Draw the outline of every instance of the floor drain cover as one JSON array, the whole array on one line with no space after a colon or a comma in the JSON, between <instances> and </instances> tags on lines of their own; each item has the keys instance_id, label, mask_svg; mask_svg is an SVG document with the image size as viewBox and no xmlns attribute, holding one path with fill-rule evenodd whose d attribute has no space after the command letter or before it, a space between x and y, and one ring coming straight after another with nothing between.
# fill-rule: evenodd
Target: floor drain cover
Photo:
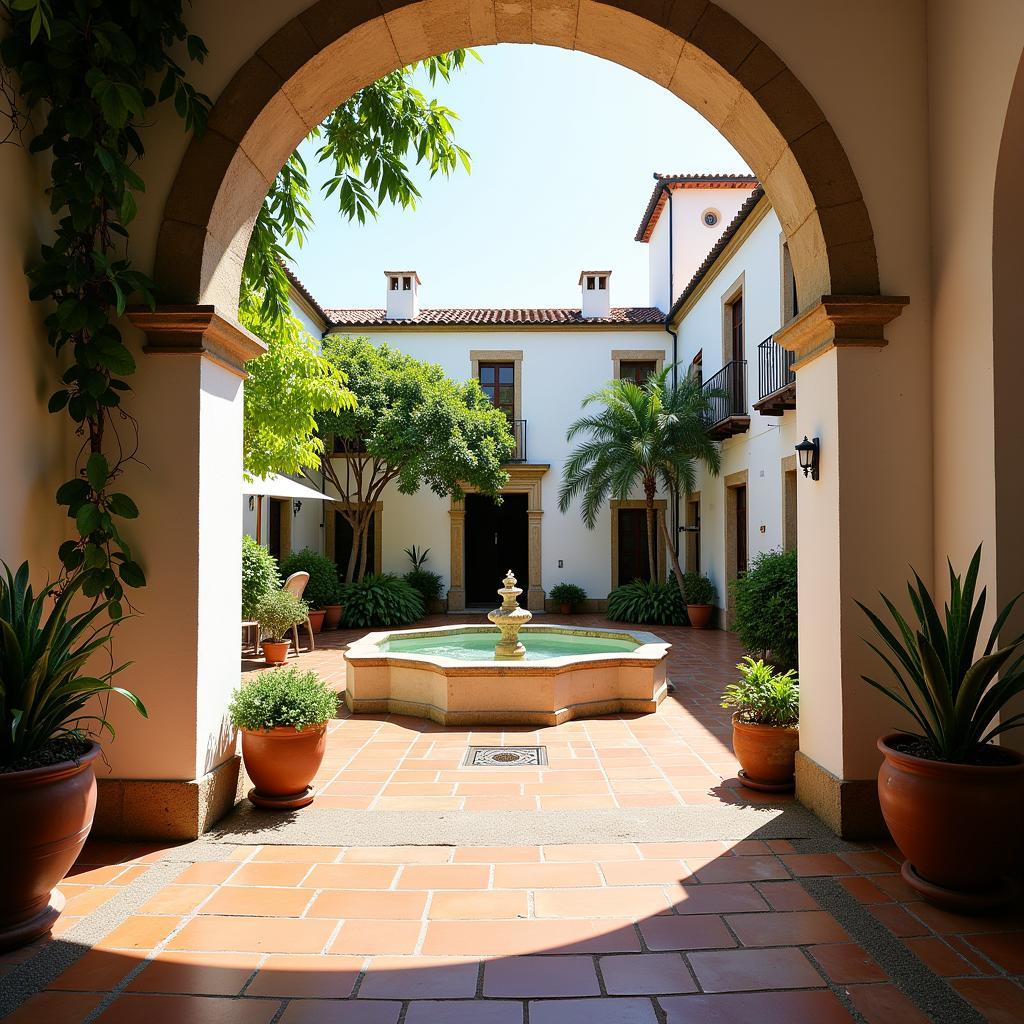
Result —
<instances>
[{"instance_id":1,"label":"floor drain cover","mask_svg":"<svg viewBox=\"0 0 1024 1024\"><path fill-rule=\"evenodd\" d=\"M468 749L463 766L512 767L527 766L544 766L548 764L546 748L542 746L509 746L489 747L473 746Z\"/></svg>"}]
</instances>

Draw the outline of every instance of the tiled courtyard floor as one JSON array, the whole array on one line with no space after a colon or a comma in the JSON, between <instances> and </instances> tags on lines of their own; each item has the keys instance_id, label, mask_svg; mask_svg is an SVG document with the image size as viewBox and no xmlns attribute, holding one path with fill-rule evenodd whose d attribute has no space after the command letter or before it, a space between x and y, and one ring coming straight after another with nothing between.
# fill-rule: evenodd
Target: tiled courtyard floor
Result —
<instances>
[{"instance_id":1,"label":"tiled courtyard floor","mask_svg":"<svg viewBox=\"0 0 1024 1024\"><path fill-rule=\"evenodd\" d=\"M958 917L925 905L902 883L891 846L839 843L815 849L808 840L648 842L637 836L598 844L582 830L576 842L555 845L351 847L342 836L327 846L252 845L243 839L162 847L91 842L63 888L69 904L53 939L0 959L0 991L38 991L7 1019L20 1024L251 1024L803 1024L986 1021L1002 1024L1024 1021L1024 909L984 918ZM457 813L500 810L587 812L663 808L748 800L735 784L727 718L716 698L741 652L729 634L659 629L674 644L671 675L679 688L656 715L600 718L529 732L455 732L410 719L345 718L333 725L317 803L302 814L328 810ZM544 743L552 761L547 769L458 769L469 743ZM338 646L356 634L329 634L299 661L343 682Z\"/></svg>"}]
</instances>

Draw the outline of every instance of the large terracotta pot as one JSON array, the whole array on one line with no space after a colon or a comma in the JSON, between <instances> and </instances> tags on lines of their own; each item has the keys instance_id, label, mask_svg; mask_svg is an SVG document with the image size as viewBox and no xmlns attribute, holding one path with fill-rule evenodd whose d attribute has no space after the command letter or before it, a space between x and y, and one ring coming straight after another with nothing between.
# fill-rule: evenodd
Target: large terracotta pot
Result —
<instances>
[{"instance_id":1,"label":"large terracotta pot","mask_svg":"<svg viewBox=\"0 0 1024 1024\"><path fill-rule=\"evenodd\" d=\"M246 771L254 785L247 798L256 806L277 809L291 809L306 806L313 801L313 790L310 784L322 762L326 747L326 723L300 730L289 726L257 731L242 730L242 752Z\"/></svg>"},{"instance_id":2,"label":"large terracotta pot","mask_svg":"<svg viewBox=\"0 0 1024 1024\"><path fill-rule=\"evenodd\" d=\"M740 720L738 712L732 716L734 752L742 767L739 777L743 785L759 791L778 792L788 791L793 788L795 754L799 744L799 728L745 723Z\"/></svg>"},{"instance_id":3,"label":"large terracotta pot","mask_svg":"<svg viewBox=\"0 0 1024 1024\"><path fill-rule=\"evenodd\" d=\"M93 763L102 748L93 742L80 759L23 771L0 774L0 801L6 823L0 838L0 952L18 947L48 933L64 907L64 897L55 887L65 876L81 852L93 823L97 788Z\"/></svg>"},{"instance_id":4,"label":"large terracotta pot","mask_svg":"<svg viewBox=\"0 0 1024 1024\"><path fill-rule=\"evenodd\" d=\"M714 605L687 605L687 615L691 627L698 629L703 629L707 627L711 619L714 609Z\"/></svg>"},{"instance_id":5,"label":"large terracotta pot","mask_svg":"<svg viewBox=\"0 0 1024 1024\"><path fill-rule=\"evenodd\" d=\"M336 629L340 622L342 614L343 608L342 604L330 604L325 606L324 610L325 614L324 627L328 629Z\"/></svg>"},{"instance_id":6,"label":"large terracotta pot","mask_svg":"<svg viewBox=\"0 0 1024 1024\"><path fill-rule=\"evenodd\" d=\"M902 873L907 882L928 900L946 908L967 912L986 910L1005 901L1012 894L1007 879L1019 861L1024 843L1021 809L1024 805L1024 758L1006 748L1000 748L1012 762L1005 765L963 765L924 759L896 749L891 745L904 734L893 733L880 738L877 744L885 759L878 772L878 793L884 819L895 842L906 859Z\"/></svg>"},{"instance_id":7,"label":"large terracotta pot","mask_svg":"<svg viewBox=\"0 0 1024 1024\"><path fill-rule=\"evenodd\" d=\"M572 614L572 605L568 603L561 603L559 606L559 613L563 615L568 615Z\"/></svg>"},{"instance_id":8,"label":"large terracotta pot","mask_svg":"<svg viewBox=\"0 0 1024 1024\"><path fill-rule=\"evenodd\" d=\"M314 633L320 633L325 620L326 610L309 609L308 615L311 626Z\"/></svg>"},{"instance_id":9,"label":"large terracotta pot","mask_svg":"<svg viewBox=\"0 0 1024 1024\"><path fill-rule=\"evenodd\" d=\"M264 640L261 645L264 654L265 660L268 665L280 665L286 662L289 649L291 644L291 640L277 641L270 641Z\"/></svg>"}]
</instances>

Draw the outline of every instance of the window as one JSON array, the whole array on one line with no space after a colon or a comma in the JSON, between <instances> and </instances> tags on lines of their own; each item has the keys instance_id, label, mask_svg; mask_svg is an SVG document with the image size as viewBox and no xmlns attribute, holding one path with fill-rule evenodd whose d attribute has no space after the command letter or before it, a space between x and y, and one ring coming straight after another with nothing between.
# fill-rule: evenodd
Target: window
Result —
<instances>
[{"instance_id":1,"label":"window","mask_svg":"<svg viewBox=\"0 0 1024 1024\"><path fill-rule=\"evenodd\" d=\"M587 276L587 290L590 291L595 290L596 286L596 278L593 276Z\"/></svg>"},{"instance_id":2,"label":"window","mask_svg":"<svg viewBox=\"0 0 1024 1024\"><path fill-rule=\"evenodd\" d=\"M619 379L624 380L630 380L639 385L643 385L649 377L657 372L657 363L653 360L636 360L632 361L624 361L619 364Z\"/></svg>"},{"instance_id":3,"label":"window","mask_svg":"<svg viewBox=\"0 0 1024 1024\"><path fill-rule=\"evenodd\" d=\"M708 228L712 228L718 225L720 221L720 213L715 209L709 208L702 213L701 218L703 224Z\"/></svg>"},{"instance_id":4,"label":"window","mask_svg":"<svg viewBox=\"0 0 1024 1024\"><path fill-rule=\"evenodd\" d=\"M745 357L744 344L743 298L741 294L728 304L727 308L729 313L730 358L734 361L742 361Z\"/></svg>"},{"instance_id":5,"label":"window","mask_svg":"<svg viewBox=\"0 0 1024 1024\"><path fill-rule=\"evenodd\" d=\"M390 290L395 291L399 291L399 281L398 277L392 277L390 280Z\"/></svg>"},{"instance_id":6,"label":"window","mask_svg":"<svg viewBox=\"0 0 1024 1024\"><path fill-rule=\"evenodd\" d=\"M515 372L514 363L479 363L479 382L482 389L495 407L502 409L510 420L515 419Z\"/></svg>"},{"instance_id":7,"label":"window","mask_svg":"<svg viewBox=\"0 0 1024 1024\"><path fill-rule=\"evenodd\" d=\"M699 384L703 384L702 350L698 350L691 363L689 374L690 378L694 380Z\"/></svg>"},{"instance_id":8,"label":"window","mask_svg":"<svg viewBox=\"0 0 1024 1024\"><path fill-rule=\"evenodd\" d=\"M403 291L410 291L412 287L412 281L411 276L403 276L402 281L402 287Z\"/></svg>"},{"instance_id":9,"label":"window","mask_svg":"<svg viewBox=\"0 0 1024 1024\"><path fill-rule=\"evenodd\" d=\"M600 276L598 279L598 286L599 290L605 290L607 286L607 278L604 276Z\"/></svg>"},{"instance_id":10,"label":"window","mask_svg":"<svg viewBox=\"0 0 1024 1024\"><path fill-rule=\"evenodd\" d=\"M795 278L793 270L792 261L788 243L782 243L782 322L786 323L797 315L799 311Z\"/></svg>"}]
</instances>

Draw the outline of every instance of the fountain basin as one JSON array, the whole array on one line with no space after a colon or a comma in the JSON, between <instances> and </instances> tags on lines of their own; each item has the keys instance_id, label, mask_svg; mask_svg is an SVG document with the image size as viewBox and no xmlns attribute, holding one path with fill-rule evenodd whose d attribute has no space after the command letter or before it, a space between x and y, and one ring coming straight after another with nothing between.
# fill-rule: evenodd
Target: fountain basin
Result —
<instances>
[{"instance_id":1,"label":"fountain basin","mask_svg":"<svg viewBox=\"0 0 1024 1024\"><path fill-rule=\"evenodd\" d=\"M346 652L346 705L354 713L392 713L427 718L444 725L555 725L579 717L622 712L643 713L655 711L667 692L667 653L671 646L650 632L543 625L524 625L518 634L527 651L524 659L495 659L493 653L499 630L485 625L454 625L445 627L372 633L352 643Z\"/></svg>"}]
</instances>

